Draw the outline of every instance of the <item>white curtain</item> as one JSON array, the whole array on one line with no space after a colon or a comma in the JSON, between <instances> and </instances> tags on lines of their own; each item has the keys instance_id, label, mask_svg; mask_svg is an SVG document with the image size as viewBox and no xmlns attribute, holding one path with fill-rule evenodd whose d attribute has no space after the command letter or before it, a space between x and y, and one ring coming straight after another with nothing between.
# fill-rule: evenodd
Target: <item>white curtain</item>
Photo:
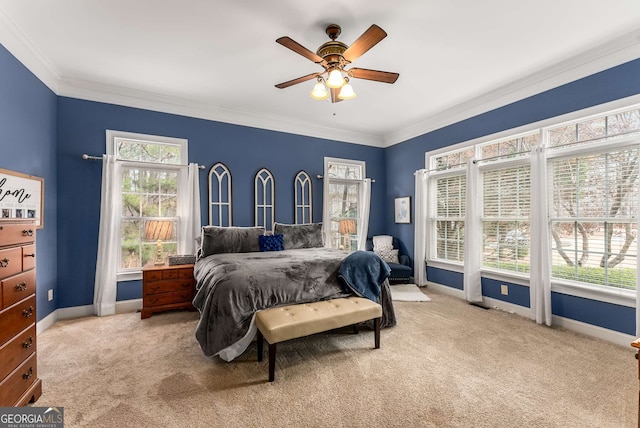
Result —
<instances>
[{"instance_id":1,"label":"white curtain","mask_svg":"<svg viewBox=\"0 0 640 428\"><path fill-rule=\"evenodd\" d=\"M371 187L371 179L367 178L361 183L361 187L359 203L360 213L360 218L358 234L358 250L362 251L366 250L366 241L368 230L370 211Z\"/></svg>"},{"instance_id":2,"label":"white curtain","mask_svg":"<svg viewBox=\"0 0 640 428\"><path fill-rule=\"evenodd\" d=\"M324 244L325 247L331 247L331 226L330 203L330 196L329 191L330 185L329 181L326 177L323 181L323 215L322 220L323 224Z\"/></svg>"},{"instance_id":3,"label":"white curtain","mask_svg":"<svg viewBox=\"0 0 640 428\"><path fill-rule=\"evenodd\" d=\"M463 282L465 299L471 302L478 303L482 302L481 272L482 260L482 250L483 246L482 237L482 223L481 219L482 209L482 200L480 199L481 177L478 166L473 160L469 160L467 166L466 203L466 213L464 243L464 277Z\"/></svg>"},{"instance_id":4,"label":"white curtain","mask_svg":"<svg viewBox=\"0 0 640 428\"><path fill-rule=\"evenodd\" d=\"M180 205L182 211L179 213L180 221L180 236L178 244L178 253L184 255L191 255L196 253L196 238L200 236L201 224L200 199L199 178L199 168L197 164L192 163L187 166L187 175L186 180L183 180L184 185L182 194L185 199L184 203Z\"/></svg>"},{"instance_id":5,"label":"white curtain","mask_svg":"<svg viewBox=\"0 0 640 428\"><path fill-rule=\"evenodd\" d=\"M118 259L120 239L119 230L119 221L121 210L120 187L120 167L114 155L103 155L103 164L101 197L100 220L94 292L94 312L99 316L105 316L115 314L115 304L116 300Z\"/></svg>"},{"instance_id":6,"label":"white curtain","mask_svg":"<svg viewBox=\"0 0 640 428\"><path fill-rule=\"evenodd\" d=\"M415 172L415 205L414 246L414 272L415 280L418 286L423 286L427 284L426 267L426 247L429 240L429 235L430 229L428 226L428 197L427 193L428 174L427 170L422 169Z\"/></svg>"},{"instance_id":7,"label":"white curtain","mask_svg":"<svg viewBox=\"0 0 640 428\"><path fill-rule=\"evenodd\" d=\"M544 147L538 146L533 149L531 167L531 204L530 275L530 297L531 317L539 324L544 323L550 327L552 321L551 304L550 265L550 243L548 230L547 187L547 165Z\"/></svg>"}]
</instances>

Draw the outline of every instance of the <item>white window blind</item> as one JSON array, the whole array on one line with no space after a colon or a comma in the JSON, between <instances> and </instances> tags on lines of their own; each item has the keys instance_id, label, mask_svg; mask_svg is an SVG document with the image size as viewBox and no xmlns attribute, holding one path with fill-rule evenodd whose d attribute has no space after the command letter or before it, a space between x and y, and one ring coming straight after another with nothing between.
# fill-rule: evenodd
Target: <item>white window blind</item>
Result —
<instances>
[{"instance_id":1,"label":"white window blind","mask_svg":"<svg viewBox=\"0 0 640 428\"><path fill-rule=\"evenodd\" d=\"M517 272L529 272L530 213L530 165L523 165L514 167L491 169L483 172L482 178L483 206L482 222L483 226L483 266Z\"/></svg>"},{"instance_id":2,"label":"white window blind","mask_svg":"<svg viewBox=\"0 0 640 428\"><path fill-rule=\"evenodd\" d=\"M465 174L445 177L434 177L430 179L430 187L432 191L429 206L435 207L435 215L431 217L433 235L435 239L435 248L432 247L432 253L430 257L438 259L460 262L464 261L464 234L466 194L466 178Z\"/></svg>"},{"instance_id":3,"label":"white window blind","mask_svg":"<svg viewBox=\"0 0 640 428\"><path fill-rule=\"evenodd\" d=\"M611 287L635 289L636 281L638 198L639 149L635 146L601 153L552 159L549 169L552 174L553 185L549 201L552 241L552 277Z\"/></svg>"}]
</instances>

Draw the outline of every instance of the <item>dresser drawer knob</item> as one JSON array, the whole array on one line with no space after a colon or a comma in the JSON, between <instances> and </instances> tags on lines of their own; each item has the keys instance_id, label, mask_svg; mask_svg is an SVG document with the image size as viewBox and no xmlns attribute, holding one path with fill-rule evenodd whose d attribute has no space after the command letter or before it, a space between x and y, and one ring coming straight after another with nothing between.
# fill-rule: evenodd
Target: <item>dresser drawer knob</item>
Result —
<instances>
[{"instance_id":1,"label":"dresser drawer knob","mask_svg":"<svg viewBox=\"0 0 640 428\"><path fill-rule=\"evenodd\" d=\"M22 315L26 318L27 318L33 315L33 311L34 309L31 305L28 310L23 310Z\"/></svg>"},{"instance_id":2,"label":"dresser drawer knob","mask_svg":"<svg viewBox=\"0 0 640 428\"><path fill-rule=\"evenodd\" d=\"M30 253L32 254L25 254L24 257L35 257L35 253Z\"/></svg>"},{"instance_id":3,"label":"dresser drawer knob","mask_svg":"<svg viewBox=\"0 0 640 428\"><path fill-rule=\"evenodd\" d=\"M23 379L30 379L33 375L33 367L30 367L28 373L24 373L23 375Z\"/></svg>"},{"instance_id":4,"label":"dresser drawer knob","mask_svg":"<svg viewBox=\"0 0 640 428\"><path fill-rule=\"evenodd\" d=\"M22 343L23 348L30 348L33 344L33 340L34 340L33 336L30 336L30 338Z\"/></svg>"},{"instance_id":5,"label":"dresser drawer knob","mask_svg":"<svg viewBox=\"0 0 640 428\"><path fill-rule=\"evenodd\" d=\"M31 229L27 230L23 230L22 233L23 236L33 236L33 230Z\"/></svg>"},{"instance_id":6,"label":"dresser drawer knob","mask_svg":"<svg viewBox=\"0 0 640 428\"><path fill-rule=\"evenodd\" d=\"M6 258L0 260L0 268L4 268L8 267L9 262L10 260Z\"/></svg>"},{"instance_id":7,"label":"dresser drawer knob","mask_svg":"<svg viewBox=\"0 0 640 428\"><path fill-rule=\"evenodd\" d=\"M18 291L25 291L27 288L27 283L25 282L21 282L23 283L16 284L15 289Z\"/></svg>"}]
</instances>

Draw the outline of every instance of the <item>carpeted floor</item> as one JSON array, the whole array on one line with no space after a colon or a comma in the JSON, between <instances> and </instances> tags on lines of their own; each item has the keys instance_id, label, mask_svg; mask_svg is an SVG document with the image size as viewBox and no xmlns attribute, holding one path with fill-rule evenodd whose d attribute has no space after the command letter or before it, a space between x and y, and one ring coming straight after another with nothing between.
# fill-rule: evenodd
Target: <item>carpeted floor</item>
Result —
<instances>
[{"instance_id":1,"label":"carpeted floor","mask_svg":"<svg viewBox=\"0 0 640 428\"><path fill-rule=\"evenodd\" d=\"M199 313L182 311L157 314L143 321L137 313L61 321L38 337L39 375L43 381L43 394L37 406L65 406L65 427L465 427L637 427L638 369L633 350L566 331L540 326L525 318L493 309L485 310L430 289L431 302L394 302L399 325L382 331L382 349L374 350L372 331L319 334L279 345L275 383L267 382L267 360L257 364L255 346L231 363L204 356L193 336Z\"/></svg>"}]
</instances>

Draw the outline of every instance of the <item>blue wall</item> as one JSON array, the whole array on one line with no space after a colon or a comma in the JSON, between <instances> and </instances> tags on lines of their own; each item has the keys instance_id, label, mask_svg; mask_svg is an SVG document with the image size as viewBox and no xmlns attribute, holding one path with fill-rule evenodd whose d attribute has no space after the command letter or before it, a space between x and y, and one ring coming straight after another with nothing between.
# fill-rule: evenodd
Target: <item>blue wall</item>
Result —
<instances>
[{"instance_id":1,"label":"blue wall","mask_svg":"<svg viewBox=\"0 0 640 428\"><path fill-rule=\"evenodd\" d=\"M44 217L44 228L37 230L37 269L36 273L37 293L37 315L38 321L55 309L59 290L57 286L57 265L56 244L57 240L56 149L56 95L10 54L4 47L0 45L0 126L1 133L0 152L0 168L45 178ZM47 302L48 289L54 289L54 301Z\"/></svg>"},{"instance_id":2,"label":"blue wall","mask_svg":"<svg viewBox=\"0 0 640 428\"><path fill-rule=\"evenodd\" d=\"M415 194L413 172L424 167L425 152L521 126L640 93L640 59L638 59L536 95L411 139L388 148L385 154L386 168L389 173L387 183L387 200L392 201L395 197L411 195L413 200ZM571 310L567 310L565 295L553 294L552 307L555 314L630 334L635 334L634 308L630 308L582 299L571 299ZM414 225L395 224L390 218L387 223L387 231L400 239L413 258L414 240ZM428 280L457 288L461 280L459 273L428 269ZM483 294L492 294L491 282L483 281ZM528 298L517 303L529 307ZM494 298L506 299L498 293Z\"/></svg>"},{"instance_id":3,"label":"blue wall","mask_svg":"<svg viewBox=\"0 0 640 428\"><path fill-rule=\"evenodd\" d=\"M169 114L69 98L58 97L58 133L59 145L57 160L59 170L58 193L59 224L58 259L59 263L58 281L63 285L58 304L60 308L92 304L99 220L101 176L101 162L81 160L81 154L100 155L106 151L105 129L184 138L189 140L189 160L208 166L200 174L202 218L203 223L208 222L207 178L208 168L217 162L222 162L230 169L233 179L233 224L237 226L253 226L254 177L259 168L266 167L274 174L276 189L276 222L293 223L294 177L303 168L313 178L314 221L319 222L322 218L322 181L314 177L323 173L325 156L362 160L366 162L368 176L376 180L372 187L370 234L385 234L386 180L384 149L282 133ZM118 300L141 298L141 284L137 281L119 283Z\"/></svg>"}]
</instances>

